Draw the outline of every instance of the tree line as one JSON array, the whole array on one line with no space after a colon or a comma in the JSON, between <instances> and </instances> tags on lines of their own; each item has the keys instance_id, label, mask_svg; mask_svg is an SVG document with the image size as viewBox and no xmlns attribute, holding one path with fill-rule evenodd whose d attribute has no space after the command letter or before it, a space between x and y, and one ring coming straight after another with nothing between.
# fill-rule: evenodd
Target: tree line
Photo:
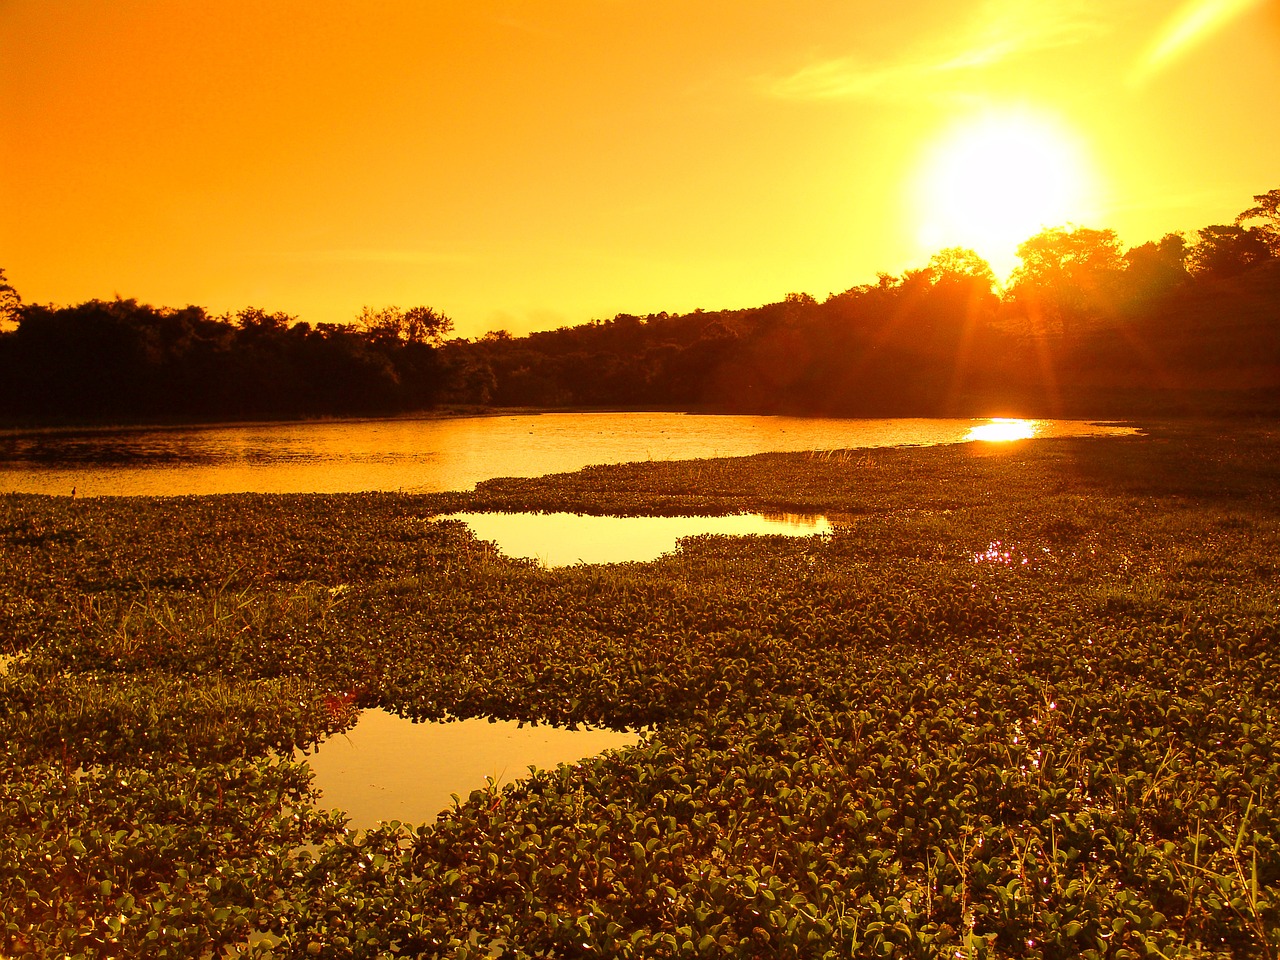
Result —
<instances>
[{"instance_id":1,"label":"tree line","mask_svg":"<svg viewBox=\"0 0 1280 960\"><path fill-rule=\"evenodd\" d=\"M285 313L246 308L230 315L212 316L202 307L160 308L120 298L110 301L94 300L68 307L11 304L12 329L0 335L0 414L12 420L60 420L247 419L384 414L431 409L437 402L446 376L440 365L439 345L452 328L451 320L429 307L365 309L353 324L310 324Z\"/></svg>"},{"instance_id":2,"label":"tree line","mask_svg":"<svg viewBox=\"0 0 1280 960\"><path fill-rule=\"evenodd\" d=\"M1280 393L1280 188L1260 195L1235 220L1124 249L1114 231L1061 227L1043 230L1020 245L1018 267L1001 290L988 264L972 251L954 247L937 253L923 266L819 299L800 293L751 309L630 315L516 337L498 330L475 339L451 338L452 320L430 307L365 309L349 324L309 324L289 315L252 308L216 317L199 307L159 308L124 299L61 306L26 304L0 275L0 415L9 420L234 419L415 413L446 406L650 408L834 415L978 415L1006 409L1030 414L1125 415L1164 410L1278 410Z\"/></svg>"}]
</instances>

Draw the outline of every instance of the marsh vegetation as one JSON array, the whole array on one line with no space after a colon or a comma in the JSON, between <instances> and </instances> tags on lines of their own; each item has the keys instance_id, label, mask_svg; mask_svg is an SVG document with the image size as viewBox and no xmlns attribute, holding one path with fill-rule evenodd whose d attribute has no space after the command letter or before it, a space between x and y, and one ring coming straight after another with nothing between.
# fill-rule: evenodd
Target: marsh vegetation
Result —
<instances>
[{"instance_id":1,"label":"marsh vegetation","mask_svg":"<svg viewBox=\"0 0 1280 960\"><path fill-rule=\"evenodd\" d=\"M535 479L485 481L469 493L91 499L0 497L0 720L0 952L7 956L192 956L251 948L281 956L813 956L1275 956L1280 949L1279 710L1280 704L1280 436L1271 425L1152 426L1146 436L624 464ZM420 719L482 717L647 730L638 745L472 795L433 824L389 824L357 833L317 808L307 767L283 758L349 725L365 705ZM443 513L498 510L622 515L819 514L844 520L826 537L695 537L653 562L547 568L501 556Z\"/></svg>"}]
</instances>

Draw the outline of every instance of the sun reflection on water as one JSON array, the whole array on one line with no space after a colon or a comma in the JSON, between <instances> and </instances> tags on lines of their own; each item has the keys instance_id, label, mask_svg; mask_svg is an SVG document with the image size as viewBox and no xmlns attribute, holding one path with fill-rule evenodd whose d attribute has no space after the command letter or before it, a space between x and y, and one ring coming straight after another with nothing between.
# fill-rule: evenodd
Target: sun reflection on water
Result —
<instances>
[{"instance_id":1,"label":"sun reflection on water","mask_svg":"<svg viewBox=\"0 0 1280 960\"><path fill-rule=\"evenodd\" d=\"M989 422L972 427L964 439L969 441L1006 442L1032 438L1040 431L1040 421L1014 418L992 418Z\"/></svg>"}]
</instances>

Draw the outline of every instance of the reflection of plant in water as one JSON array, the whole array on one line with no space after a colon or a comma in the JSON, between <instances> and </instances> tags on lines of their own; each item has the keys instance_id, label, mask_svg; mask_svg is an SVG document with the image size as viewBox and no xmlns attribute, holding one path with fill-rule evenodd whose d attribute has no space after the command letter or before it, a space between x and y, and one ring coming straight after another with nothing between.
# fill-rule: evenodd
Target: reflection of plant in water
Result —
<instances>
[{"instance_id":1,"label":"reflection of plant in water","mask_svg":"<svg viewBox=\"0 0 1280 960\"><path fill-rule=\"evenodd\" d=\"M348 691L340 694L326 694L324 698L324 705L330 721L335 727L344 728L354 725L358 717L359 710L356 705L357 691Z\"/></svg>"}]
</instances>

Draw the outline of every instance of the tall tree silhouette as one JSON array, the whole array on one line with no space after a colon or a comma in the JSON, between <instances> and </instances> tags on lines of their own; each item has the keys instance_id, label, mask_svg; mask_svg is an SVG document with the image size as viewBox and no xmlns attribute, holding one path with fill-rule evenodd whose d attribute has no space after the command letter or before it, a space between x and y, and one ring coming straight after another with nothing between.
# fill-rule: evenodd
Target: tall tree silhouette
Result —
<instances>
[{"instance_id":1,"label":"tall tree silhouette","mask_svg":"<svg viewBox=\"0 0 1280 960\"><path fill-rule=\"evenodd\" d=\"M1055 329L1065 338L1072 336L1085 322L1098 319L1112 305L1123 264L1118 236L1114 230L1054 227L1044 230L1022 243L1016 251L1021 263L1011 275L1010 294L1014 300L1025 308L1029 320L1046 331Z\"/></svg>"},{"instance_id":2,"label":"tall tree silhouette","mask_svg":"<svg viewBox=\"0 0 1280 960\"><path fill-rule=\"evenodd\" d=\"M1189 277L1187 268L1188 246L1184 235L1169 232L1159 242L1151 241L1129 249L1124 256L1125 266L1122 297L1125 307L1131 312L1149 308L1185 284Z\"/></svg>"},{"instance_id":3,"label":"tall tree silhouette","mask_svg":"<svg viewBox=\"0 0 1280 960\"><path fill-rule=\"evenodd\" d=\"M7 280L4 270L0 267L0 329L10 323L16 322L18 310L22 303L21 298L15 289Z\"/></svg>"},{"instance_id":4,"label":"tall tree silhouette","mask_svg":"<svg viewBox=\"0 0 1280 960\"><path fill-rule=\"evenodd\" d=\"M1280 257L1280 187L1266 193L1254 196L1255 206L1247 209L1236 217L1235 224L1240 226L1252 220L1261 220L1260 224L1254 227L1264 237L1274 256Z\"/></svg>"},{"instance_id":5,"label":"tall tree silhouette","mask_svg":"<svg viewBox=\"0 0 1280 960\"><path fill-rule=\"evenodd\" d=\"M1189 268L1194 275L1207 279L1223 279L1242 274L1276 257L1275 238L1265 227L1245 227L1238 224L1217 224L1204 227L1198 231L1199 240L1190 249L1188 259Z\"/></svg>"}]
</instances>

